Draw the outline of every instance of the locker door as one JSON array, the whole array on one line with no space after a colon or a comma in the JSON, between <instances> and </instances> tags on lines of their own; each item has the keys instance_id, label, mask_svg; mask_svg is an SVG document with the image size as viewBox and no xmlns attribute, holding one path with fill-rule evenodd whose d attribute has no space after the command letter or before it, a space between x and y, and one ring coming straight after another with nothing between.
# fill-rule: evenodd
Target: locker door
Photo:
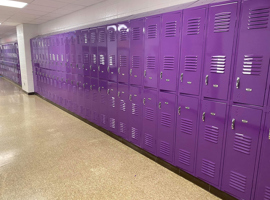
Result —
<instances>
[{"instance_id":1,"label":"locker door","mask_svg":"<svg viewBox=\"0 0 270 200\"><path fill-rule=\"evenodd\" d=\"M99 104L100 106L99 99L99 82L97 78L91 78L91 84L90 88L91 92L91 99L92 97L91 101L92 105L91 104L92 112L92 117L91 121L97 125L99 125L99 118L100 120L99 115Z\"/></svg>"},{"instance_id":2,"label":"locker door","mask_svg":"<svg viewBox=\"0 0 270 200\"><path fill-rule=\"evenodd\" d=\"M98 63L97 56L97 30L95 27L94 29L90 29L89 32L90 42L89 46L90 45L89 51L90 57L90 69L91 77L98 78L98 70L97 61Z\"/></svg>"},{"instance_id":3,"label":"locker door","mask_svg":"<svg viewBox=\"0 0 270 200\"><path fill-rule=\"evenodd\" d=\"M178 99L177 122L176 136L175 149L175 164L179 167L191 173L194 173L195 152L196 148L197 129L198 107L199 100L196 98L178 95Z\"/></svg>"},{"instance_id":4,"label":"locker door","mask_svg":"<svg viewBox=\"0 0 270 200\"><path fill-rule=\"evenodd\" d=\"M109 129L107 128L108 124L108 106L108 96L107 92L108 86L108 82L105 80L99 80L99 96L100 112L100 126L106 129Z\"/></svg>"},{"instance_id":5,"label":"locker door","mask_svg":"<svg viewBox=\"0 0 270 200\"><path fill-rule=\"evenodd\" d=\"M85 118L85 106L84 102L85 96L85 84L84 80L85 81L83 76L82 75L78 75L78 81L77 79L78 85L77 99L78 107L78 115Z\"/></svg>"},{"instance_id":6,"label":"locker door","mask_svg":"<svg viewBox=\"0 0 270 200\"><path fill-rule=\"evenodd\" d=\"M259 139L262 111L257 109L240 107L241 106L232 106L230 113L228 128L227 135L224 162L223 176L222 189L226 192L240 199L249 199L251 194L255 164L257 151L258 139Z\"/></svg>"},{"instance_id":7,"label":"locker door","mask_svg":"<svg viewBox=\"0 0 270 200\"><path fill-rule=\"evenodd\" d=\"M222 152L225 125L226 113L226 105L225 103L206 101L202 101L202 108L201 115L202 117L200 122L198 138L197 157L196 175L200 178L213 185L217 187L219 186Z\"/></svg>"},{"instance_id":8,"label":"locker door","mask_svg":"<svg viewBox=\"0 0 270 200\"><path fill-rule=\"evenodd\" d=\"M105 27L102 27L98 28L98 62L98 66L99 78L105 80L109 79L108 78L107 63L107 44L106 29Z\"/></svg>"},{"instance_id":9,"label":"locker door","mask_svg":"<svg viewBox=\"0 0 270 200\"><path fill-rule=\"evenodd\" d=\"M183 15L183 24L181 44L180 71L179 92L183 93L199 95L200 84L201 76L201 70L203 65L204 47L205 34L206 20L207 11L206 6L202 8L196 8L184 10Z\"/></svg>"},{"instance_id":10,"label":"locker door","mask_svg":"<svg viewBox=\"0 0 270 200\"><path fill-rule=\"evenodd\" d=\"M236 71L234 78L233 101L238 102L262 106L264 105L265 92L266 88L267 76L269 67L270 53L270 26L268 25L269 21L270 3L268 0L253 1L249 0L243 2L240 30L239 43L237 58Z\"/></svg>"},{"instance_id":11,"label":"locker door","mask_svg":"<svg viewBox=\"0 0 270 200\"><path fill-rule=\"evenodd\" d=\"M87 30L82 30L81 33L82 52L82 63L83 75L86 76L90 76L90 71L89 54L89 31Z\"/></svg>"},{"instance_id":12,"label":"locker door","mask_svg":"<svg viewBox=\"0 0 270 200\"><path fill-rule=\"evenodd\" d=\"M60 55L60 71L64 72L66 71L65 64L65 39L64 34L61 34L60 38L60 42L61 48L59 55L60 53L59 57Z\"/></svg>"},{"instance_id":13,"label":"locker door","mask_svg":"<svg viewBox=\"0 0 270 200\"><path fill-rule=\"evenodd\" d=\"M71 111L77 114L79 113L78 110L79 112L78 99L78 84L79 86L78 79L78 75L76 74L72 74L72 83L71 81L72 87L72 102L73 106Z\"/></svg>"},{"instance_id":14,"label":"locker door","mask_svg":"<svg viewBox=\"0 0 270 200\"><path fill-rule=\"evenodd\" d=\"M118 81L117 78L118 74L117 69L117 25L109 25L111 26L107 26L107 47L108 53L107 52L108 65L108 69L107 67L108 73L108 80L116 82Z\"/></svg>"},{"instance_id":15,"label":"locker door","mask_svg":"<svg viewBox=\"0 0 270 200\"><path fill-rule=\"evenodd\" d=\"M141 85L142 85L143 64L144 60L144 19L134 19L136 20L131 20L130 25L131 36L130 43L130 84Z\"/></svg>"},{"instance_id":16,"label":"locker door","mask_svg":"<svg viewBox=\"0 0 270 200\"><path fill-rule=\"evenodd\" d=\"M228 97L228 93L231 67L233 62L233 58L232 54L234 49L235 38L236 32L235 30L237 18L237 12L238 2L231 2L226 4L220 4L214 5L209 8L209 16L207 33L205 58L204 71L203 96L213 98L226 100Z\"/></svg>"},{"instance_id":17,"label":"locker door","mask_svg":"<svg viewBox=\"0 0 270 200\"><path fill-rule=\"evenodd\" d=\"M72 109L72 82L71 84L72 80L71 74L66 74L66 83L67 81L66 85L67 91L67 95L66 108L71 111Z\"/></svg>"},{"instance_id":18,"label":"locker door","mask_svg":"<svg viewBox=\"0 0 270 200\"><path fill-rule=\"evenodd\" d=\"M65 103L67 98L67 93L66 95L67 91L66 84L66 79L65 72L61 72L61 106L64 107L65 107Z\"/></svg>"},{"instance_id":19,"label":"locker door","mask_svg":"<svg viewBox=\"0 0 270 200\"><path fill-rule=\"evenodd\" d=\"M112 82L108 82L108 130L116 134L117 134L118 121L117 114L118 111L116 103L117 103L117 96L118 92L117 83Z\"/></svg>"},{"instance_id":20,"label":"locker door","mask_svg":"<svg viewBox=\"0 0 270 200\"><path fill-rule=\"evenodd\" d=\"M77 68L76 63L77 65L76 50L76 36L75 32L71 32L70 35L70 63L71 73L73 74L77 74Z\"/></svg>"},{"instance_id":21,"label":"locker door","mask_svg":"<svg viewBox=\"0 0 270 200\"><path fill-rule=\"evenodd\" d=\"M160 16L156 16L154 17L147 17L145 20L145 28L146 32L145 37L145 44L144 49L145 47L144 62L144 86L155 88L157 88L158 84L159 61L160 36L161 28L161 18Z\"/></svg>"},{"instance_id":22,"label":"locker door","mask_svg":"<svg viewBox=\"0 0 270 200\"><path fill-rule=\"evenodd\" d=\"M129 115L128 117L131 123L129 123L129 129L128 127L129 135L129 141L130 141L134 144L140 147L141 146L141 142L142 122L142 101L141 97L142 93L142 88L140 87L130 86L129 91L129 100L128 111Z\"/></svg>"},{"instance_id":23,"label":"locker door","mask_svg":"<svg viewBox=\"0 0 270 200\"><path fill-rule=\"evenodd\" d=\"M82 75L83 75L84 71L82 67L83 63L82 58L82 45L83 39L82 32L83 31L80 30L76 31L76 36L75 40L76 46L75 44L76 48L76 73Z\"/></svg>"},{"instance_id":24,"label":"locker door","mask_svg":"<svg viewBox=\"0 0 270 200\"><path fill-rule=\"evenodd\" d=\"M174 139L175 141L175 121L176 95L174 94L162 92L161 92L159 93L158 120L158 130L157 151L157 156L161 158L170 163L173 163Z\"/></svg>"},{"instance_id":25,"label":"locker door","mask_svg":"<svg viewBox=\"0 0 270 200\"><path fill-rule=\"evenodd\" d=\"M181 23L181 18L182 14L183 13L179 12L177 13L173 13L163 14L162 17L162 21L161 44L161 53L160 82L160 89L166 90L175 91L177 90L177 86L178 80L177 82L178 67L179 43Z\"/></svg>"},{"instance_id":26,"label":"locker door","mask_svg":"<svg viewBox=\"0 0 270 200\"><path fill-rule=\"evenodd\" d=\"M128 114L127 109L129 98L129 93L128 95L129 90L128 89L128 85L122 84L118 84L118 100L117 104L118 108L118 122L119 120L118 129L118 135L124 138L124 139L128 139Z\"/></svg>"},{"instance_id":27,"label":"locker door","mask_svg":"<svg viewBox=\"0 0 270 200\"><path fill-rule=\"evenodd\" d=\"M158 93L157 91L148 89L144 89L143 94L143 127L142 125L143 131L142 130L143 136L143 142L142 147L146 150L154 155L156 155L156 149L157 129L157 124L158 116L157 118L158 113L157 109Z\"/></svg>"},{"instance_id":28,"label":"locker door","mask_svg":"<svg viewBox=\"0 0 270 200\"><path fill-rule=\"evenodd\" d=\"M84 100L85 112L85 118L89 121L93 120L92 119L92 109L91 111L92 100L90 86L91 88L91 78L89 77L84 77L85 85L84 84L85 96Z\"/></svg>"},{"instance_id":29,"label":"locker door","mask_svg":"<svg viewBox=\"0 0 270 200\"><path fill-rule=\"evenodd\" d=\"M70 74L71 73L71 69L70 64L71 64L71 60L70 57L71 59L70 50L71 46L70 33L66 33L65 36L65 58L66 64L65 62L66 69L66 73Z\"/></svg>"},{"instance_id":30,"label":"locker door","mask_svg":"<svg viewBox=\"0 0 270 200\"><path fill-rule=\"evenodd\" d=\"M266 118L266 122L264 127L263 138L261 153L259 168L259 170L257 178L257 183L256 187L255 198L253 199L263 199L267 200L270 199L270 176L269 171L270 161L269 157L270 151L270 113L268 113Z\"/></svg>"},{"instance_id":31,"label":"locker door","mask_svg":"<svg viewBox=\"0 0 270 200\"><path fill-rule=\"evenodd\" d=\"M118 82L126 83L127 84L129 80L128 78L129 68L129 42L130 38L129 33L129 22L126 22L118 24L118 32L117 36L118 38L117 40L118 44L117 48L118 50L117 55L118 53Z\"/></svg>"}]
</instances>

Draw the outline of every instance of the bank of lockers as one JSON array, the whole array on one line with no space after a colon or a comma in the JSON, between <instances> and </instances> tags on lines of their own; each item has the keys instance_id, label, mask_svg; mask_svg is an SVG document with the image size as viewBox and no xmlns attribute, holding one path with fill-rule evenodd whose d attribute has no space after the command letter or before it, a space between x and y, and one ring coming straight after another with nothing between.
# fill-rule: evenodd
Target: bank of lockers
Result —
<instances>
[{"instance_id":1,"label":"bank of lockers","mask_svg":"<svg viewBox=\"0 0 270 200\"><path fill-rule=\"evenodd\" d=\"M270 56L269 28L270 2L266 0L251 0L239 1L235 0L211 4L117 23L50 36L42 36L31 40L35 87L36 92L48 99L100 126L223 191L239 199L270 199L270 189L267 173L268 166L269 116L269 64ZM15 69L2 62L0 72L10 76Z\"/></svg>"}]
</instances>

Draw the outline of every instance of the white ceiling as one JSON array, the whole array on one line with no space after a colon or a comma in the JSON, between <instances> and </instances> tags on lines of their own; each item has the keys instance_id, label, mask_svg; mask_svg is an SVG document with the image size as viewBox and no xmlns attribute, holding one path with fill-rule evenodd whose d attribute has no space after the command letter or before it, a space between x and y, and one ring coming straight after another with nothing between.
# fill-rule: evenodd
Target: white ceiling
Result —
<instances>
[{"instance_id":1,"label":"white ceiling","mask_svg":"<svg viewBox=\"0 0 270 200\"><path fill-rule=\"evenodd\" d=\"M0 38L2 38L12 34L16 34L16 26L22 23L37 24L41 24L46 22L57 18L71 13L92 5L99 3L106 0L18 0L16 1L25 2L29 4L22 9L18 8L15 8L0 6L0 23L3 23L0 26Z\"/></svg>"}]
</instances>

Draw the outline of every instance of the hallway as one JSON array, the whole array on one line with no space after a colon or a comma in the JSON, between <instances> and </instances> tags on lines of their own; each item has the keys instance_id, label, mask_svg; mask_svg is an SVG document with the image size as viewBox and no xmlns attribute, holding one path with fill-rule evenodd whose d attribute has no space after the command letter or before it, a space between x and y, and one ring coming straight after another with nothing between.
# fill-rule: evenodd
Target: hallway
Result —
<instances>
[{"instance_id":1,"label":"hallway","mask_svg":"<svg viewBox=\"0 0 270 200\"><path fill-rule=\"evenodd\" d=\"M10 200L23 199L92 199L136 199L140 200L161 199L219 199L192 183L179 176L94 128L36 96L29 96L24 93L18 87L0 77L0 194L0 199Z\"/></svg>"}]
</instances>

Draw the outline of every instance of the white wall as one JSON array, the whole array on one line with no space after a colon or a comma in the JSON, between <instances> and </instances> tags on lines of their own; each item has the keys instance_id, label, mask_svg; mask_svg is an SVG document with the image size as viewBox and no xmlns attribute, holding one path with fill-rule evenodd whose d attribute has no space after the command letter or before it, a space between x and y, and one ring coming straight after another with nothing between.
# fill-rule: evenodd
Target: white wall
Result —
<instances>
[{"instance_id":1,"label":"white wall","mask_svg":"<svg viewBox=\"0 0 270 200\"><path fill-rule=\"evenodd\" d=\"M1 38L0 40L0 44L10 43L18 41L17 40L17 34L13 34L13 35L8 36L4 38Z\"/></svg>"}]
</instances>

